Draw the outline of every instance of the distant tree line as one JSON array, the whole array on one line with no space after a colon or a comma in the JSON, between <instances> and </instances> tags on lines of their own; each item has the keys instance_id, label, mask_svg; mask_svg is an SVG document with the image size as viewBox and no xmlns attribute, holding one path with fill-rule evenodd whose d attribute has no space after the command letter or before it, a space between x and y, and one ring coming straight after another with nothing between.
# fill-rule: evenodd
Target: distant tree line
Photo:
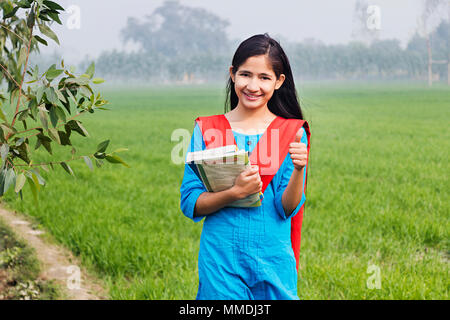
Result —
<instances>
[{"instance_id":1,"label":"distant tree line","mask_svg":"<svg viewBox=\"0 0 450 320\"><path fill-rule=\"evenodd\" d=\"M401 48L399 40L395 39L387 40L375 40L369 45L359 42L352 42L346 45L327 45L312 41L288 45L288 52L293 68L296 77L303 78L354 79L426 79L427 73L427 50L426 39L415 34L408 43L405 49ZM450 23L443 21L431 35L434 60L448 60L449 51L449 36ZM439 65L433 65L433 72L441 81L446 81L448 74L448 67L446 63Z\"/></svg>"},{"instance_id":2,"label":"distant tree line","mask_svg":"<svg viewBox=\"0 0 450 320\"><path fill-rule=\"evenodd\" d=\"M222 81L227 77L228 68L231 63L233 53L240 41L228 39L225 30L230 23L203 9L184 6L175 1L167 1L142 21L129 17L126 25L120 33L124 43L133 42L139 44L140 50L130 53L115 50L103 52L95 61L96 69L99 75L109 80L145 82L199 82ZM361 42L353 42L343 45L326 45L314 39L306 40L300 43L280 41L288 55L296 78L311 79L427 79L427 46L426 39L415 33L404 50L398 40L376 40L368 44ZM434 60L449 60L449 22L443 21L430 35ZM432 72L440 81L447 81L448 73L448 64L435 64ZM92 61L87 59L80 65L81 70L87 67Z\"/></svg>"}]
</instances>

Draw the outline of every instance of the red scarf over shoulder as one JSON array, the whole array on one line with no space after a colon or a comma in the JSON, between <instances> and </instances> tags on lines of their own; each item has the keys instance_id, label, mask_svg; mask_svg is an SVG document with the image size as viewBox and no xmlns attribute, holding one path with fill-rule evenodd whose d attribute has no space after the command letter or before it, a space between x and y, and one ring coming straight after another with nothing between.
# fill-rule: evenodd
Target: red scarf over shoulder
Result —
<instances>
[{"instance_id":1,"label":"red scarf over shoulder","mask_svg":"<svg viewBox=\"0 0 450 320\"><path fill-rule=\"evenodd\" d=\"M259 140L257 144L250 155L250 162L259 166L259 172L263 183L262 192L264 192L278 170L288 153L290 143L293 142L297 133L302 126L305 130L307 135L308 144L307 148L309 161L310 139L310 132L308 124L305 120L293 119L287 119L277 116L271 123ZM226 117L222 114L204 117L199 117L195 120L201 130L205 144L207 149L215 148L228 145L237 145L230 125ZM301 238L301 227L303 218L304 204L295 216L291 218L291 240L292 246L296 260L297 271L298 270ZM306 190L306 178L305 180L305 192Z\"/></svg>"}]
</instances>

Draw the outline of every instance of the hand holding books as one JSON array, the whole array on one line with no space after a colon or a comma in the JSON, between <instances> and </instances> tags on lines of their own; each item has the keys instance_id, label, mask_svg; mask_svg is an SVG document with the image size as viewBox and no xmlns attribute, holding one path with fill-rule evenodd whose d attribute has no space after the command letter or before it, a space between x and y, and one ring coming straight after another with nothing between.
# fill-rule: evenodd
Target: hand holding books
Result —
<instances>
[{"instance_id":1,"label":"hand holding books","mask_svg":"<svg viewBox=\"0 0 450 320\"><path fill-rule=\"evenodd\" d=\"M239 175L236 179L232 188L237 197L241 199L245 198L250 195L261 192L263 183L262 184L261 178L259 174L259 169L257 165L253 165L248 168Z\"/></svg>"}]
</instances>

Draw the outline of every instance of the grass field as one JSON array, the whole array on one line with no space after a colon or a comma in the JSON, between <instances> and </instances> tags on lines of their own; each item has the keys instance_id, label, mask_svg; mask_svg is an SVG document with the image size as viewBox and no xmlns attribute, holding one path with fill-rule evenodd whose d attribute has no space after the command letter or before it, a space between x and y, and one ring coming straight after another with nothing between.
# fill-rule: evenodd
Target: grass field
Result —
<instances>
[{"instance_id":1,"label":"grass field","mask_svg":"<svg viewBox=\"0 0 450 320\"><path fill-rule=\"evenodd\" d=\"M450 117L450 88L442 86L428 87L383 84L321 85L299 86L300 99L312 132L306 208L302 231L301 266L299 278L299 295L301 299L449 299L449 210L448 151L450 147L449 121ZM77 139L84 146L76 149L78 154L92 153L100 141L111 138L109 150L126 147L130 150L120 155L132 168L108 164L92 173L82 160L70 163L77 178L70 176L60 167L50 174L42 173L48 184L40 195L40 206L36 209L28 185L23 202L10 191L4 198L7 206L36 217L57 239L82 258L84 264L98 273L107 284L112 299L194 299L197 291L197 257L202 226L185 218L179 208L179 189L183 174L183 166L171 163L171 151L177 142L171 142L171 134L177 127L192 131L196 116L223 113L224 89L219 87L179 87L172 88L103 89L111 111L102 111L81 120L91 135L91 139ZM370 289L367 285L376 274L367 271L372 264L379 271L381 289ZM70 148L56 153L61 160L70 158Z\"/></svg>"}]
</instances>

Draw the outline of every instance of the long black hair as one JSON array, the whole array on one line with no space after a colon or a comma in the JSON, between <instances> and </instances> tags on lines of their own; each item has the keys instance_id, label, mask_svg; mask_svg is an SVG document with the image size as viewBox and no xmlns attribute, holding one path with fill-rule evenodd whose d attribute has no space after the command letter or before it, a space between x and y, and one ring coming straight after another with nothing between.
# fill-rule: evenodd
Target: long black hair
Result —
<instances>
[{"instance_id":1,"label":"long black hair","mask_svg":"<svg viewBox=\"0 0 450 320\"><path fill-rule=\"evenodd\" d=\"M289 61L284 51L278 42L266 33L252 36L241 43L234 54L232 62L232 73L235 74L241 65L250 57L262 55L267 55L278 80L281 74L285 74L285 79L281 87L277 90L275 90L271 98L268 102L268 108L273 113L284 118L289 118L304 119L297 96L293 77ZM233 82L230 75L227 83L226 90L225 112L232 110L238 105L238 98L235 91Z\"/></svg>"}]
</instances>

